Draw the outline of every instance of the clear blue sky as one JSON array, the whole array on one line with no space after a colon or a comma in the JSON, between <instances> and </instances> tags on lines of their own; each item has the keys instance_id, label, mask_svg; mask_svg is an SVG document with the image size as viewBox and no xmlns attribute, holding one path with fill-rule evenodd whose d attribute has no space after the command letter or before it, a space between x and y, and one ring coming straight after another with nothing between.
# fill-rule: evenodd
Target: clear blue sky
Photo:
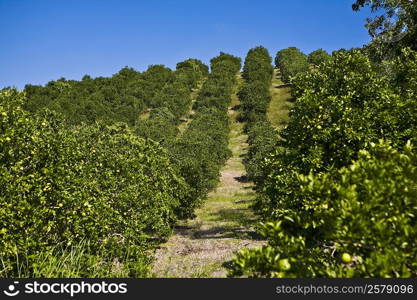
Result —
<instances>
[{"instance_id":1,"label":"clear blue sky","mask_svg":"<svg viewBox=\"0 0 417 300\"><path fill-rule=\"evenodd\" d=\"M94 76L110 76L126 65L142 71L152 64L163 64L174 69L176 63L191 57L207 62L221 51L244 57L250 48L259 45L267 47L273 56L277 50L295 45L307 53L318 48L323 48L329 51L341 48L359 47L368 42L369 38L364 25L368 12L355 13L351 9L352 0L250 0L171 1L83 0L0 0L0 88L11 85L22 89L26 83L44 84L51 80L62 77L79 80L85 73Z\"/></svg>"}]
</instances>

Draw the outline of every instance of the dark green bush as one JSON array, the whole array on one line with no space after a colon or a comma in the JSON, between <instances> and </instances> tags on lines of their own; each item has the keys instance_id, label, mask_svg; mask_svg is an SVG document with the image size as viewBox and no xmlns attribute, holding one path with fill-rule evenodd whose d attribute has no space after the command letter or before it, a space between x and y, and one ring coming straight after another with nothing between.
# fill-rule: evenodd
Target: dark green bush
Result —
<instances>
[{"instance_id":1,"label":"dark green bush","mask_svg":"<svg viewBox=\"0 0 417 300\"><path fill-rule=\"evenodd\" d=\"M276 56L275 61L276 67L280 70L282 77L282 82L289 83L291 78L297 74L305 72L309 70L309 66L307 56L303 53L296 47L290 47L279 51Z\"/></svg>"},{"instance_id":2,"label":"dark green bush","mask_svg":"<svg viewBox=\"0 0 417 300\"><path fill-rule=\"evenodd\" d=\"M247 82L257 82L266 84L271 81L273 72L273 68L271 64L272 60L267 49L261 46L259 46L249 50L245 59L245 63L243 69L242 78Z\"/></svg>"},{"instance_id":3,"label":"dark green bush","mask_svg":"<svg viewBox=\"0 0 417 300\"><path fill-rule=\"evenodd\" d=\"M43 116L35 116L24 111L21 107L24 102L24 95L13 90L5 90L0 93L0 211L1 237L0 254L7 276L17 276L17 257L25 259L30 267L38 255L59 244L66 246L75 245L85 240L89 242L89 255L94 255L100 248L101 254L104 247L110 253L107 257L122 258L126 251L145 256L144 250L150 246L149 240L167 237L178 215L182 215L180 204L188 196L188 186L173 167L170 161L168 153L150 140L146 141L132 134L124 124L108 127L104 125L84 126L66 128L56 114L42 112Z\"/></svg>"},{"instance_id":4,"label":"dark green bush","mask_svg":"<svg viewBox=\"0 0 417 300\"><path fill-rule=\"evenodd\" d=\"M246 122L245 131L248 131L252 125L259 121L266 121L266 114L271 98L269 90L272 78L273 70L271 63L272 60L267 50L262 45L249 50L245 60L242 76L245 82L241 87L238 94L241 104L239 119L242 121Z\"/></svg>"},{"instance_id":5,"label":"dark green bush","mask_svg":"<svg viewBox=\"0 0 417 300\"><path fill-rule=\"evenodd\" d=\"M80 81L60 79L56 81L52 81L43 87L42 86L26 85L25 90L28 100L24 106L28 111L37 112L44 108L50 109L62 114L67 124L78 125L82 123L91 124L100 121L110 125L119 122L125 122L131 126L135 125L140 114L147 108L156 108L164 106L169 108L178 119L188 111L190 104L189 94L207 74L209 68L197 59L190 59L179 63L175 72L161 65L151 65L145 72L140 73L130 68L125 67L116 74L108 78L100 77L93 79L87 75Z\"/></svg>"},{"instance_id":6,"label":"dark green bush","mask_svg":"<svg viewBox=\"0 0 417 300\"><path fill-rule=\"evenodd\" d=\"M156 91L159 91L167 82L171 80L173 75L171 70L162 66L151 66L146 72L140 73L126 67L121 70L116 74L108 78L100 77L93 79L88 76L84 76L82 81L78 81L61 79L49 82L45 87L39 86L28 85L24 88L28 99L24 106L28 110L32 112L36 112L44 108L53 110L62 114L67 124L73 125L77 125L82 123L91 124L99 120L111 124L118 122L124 122L130 125L134 124L139 114L148 106L154 105L151 101Z\"/></svg>"},{"instance_id":7,"label":"dark green bush","mask_svg":"<svg viewBox=\"0 0 417 300\"><path fill-rule=\"evenodd\" d=\"M297 174L303 174L325 172L347 166L352 160L357 159L358 152L381 139L389 140L393 147L398 148L404 146L406 142L414 137L417 125L415 118L416 106L415 101L408 99L403 99L393 91L387 80L377 75L367 57L357 51L337 53L330 63L320 66L316 71L297 76L293 81L293 91L297 98L296 103L291 111L288 126L280 133L283 138L278 149L265 168L265 172L275 178L267 181L263 188L265 197L260 197L256 207L264 216L270 216L279 202L294 201L294 187ZM404 111L404 107L408 107L410 111Z\"/></svg>"},{"instance_id":8,"label":"dark green bush","mask_svg":"<svg viewBox=\"0 0 417 300\"><path fill-rule=\"evenodd\" d=\"M399 152L385 143L371 145L370 150L360 150L358 159L349 166L332 173L301 175L295 177L293 186L294 194L293 201L282 202L275 214L274 221L264 223L262 230L264 236L268 238L269 244L259 249L241 251L231 265L230 276L279 277L417 277L417 250L414 245L417 237L417 156L410 143ZM281 263L285 260L290 263L290 268L283 268Z\"/></svg>"},{"instance_id":9,"label":"dark green bush","mask_svg":"<svg viewBox=\"0 0 417 300\"><path fill-rule=\"evenodd\" d=\"M245 59L245 63L243 69L243 76L244 82L238 94L241 104L239 119L247 123L244 128L248 135L248 140L249 148L247 156L244 161L247 175L249 179L257 184L264 180L263 164L269 153L273 151L278 140L278 136L274 129L267 119L266 114L271 98L270 89L273 71L271 63L272 60L267 50L263 47L258 47L250 49Z\"/></svg>"},{"instance_id":10,"label":"dark green bush","mask_svg":"<svg viewBox=\"0 0 417 300\"><path fill-rule=\"evenodd\" d=\"M196 102L195 106L196 112L186 131L181 136L170 148L173 160L180 173L191 188L191 196L181 206L186 212L183 217L193 217L195 208L199 206L210 190L214 188L218 182L219 175L221 166L227 161L231 154L228 148L229 128L229 122L227 112L236 81L236 73L240 68L240 59L228 54L222 53L211 60L211 67L212 71L203 85Z\"/></svg>"},{"instance_id":11,"label":"dark green bush","mask_svg":"<svg viewBox=\"0 0 417 300\"><path fill-rule=\"evenodd\" d=\"M319 66L320 64L328 62L330 59L331 61L331 57L325 50L321 49L319 49L312 52L308 55L308 63L313 64L311 65Z\"/></svg>"},{"instance_id":12,"label":"dark green bush","mask_svg":"<svg viewBox=\"0 0 417 300\"><path fill-rule=\"evenodd\" d=\"M238 94L239 98L241 101L241 111L239 117L240 120L251 124L256 121L262 120L266 114L271 98L269 89L270 87L270 78L267 82L255 81L246 81L241 87Z\"/></svg>"},{"instance_id":13,"label":"dark green bush","mask_svg":"<svg viewBox=\"0 0 417 300\"><path fill-rule=\"evenodd\" d=\"M209 73L209 69L208 66L203 63L199 60L195 59L189 59L184 61L177 64L176 66L176 70L179 71L184 71L183 73L187 75L187 79L190 85L196 85L202 78L207 77Z\"/></svg>"},{"instance_id":14,"label":"dark green bush","mask_svg":"<svg viewBox=\"0 0 417 300\"><path fill-rule=\"evenodd\" d=\"M258 121L253 124L250 128L248 135L248 140L249 148L247 156L245 160L245 165L248 178L256 184L258 185L264 181L266 175L265 168L264 164L269 155L276 149L279 139L278 134L273 127L270 122L265 120L266 121Z\"/></svg>"}]
</instances>

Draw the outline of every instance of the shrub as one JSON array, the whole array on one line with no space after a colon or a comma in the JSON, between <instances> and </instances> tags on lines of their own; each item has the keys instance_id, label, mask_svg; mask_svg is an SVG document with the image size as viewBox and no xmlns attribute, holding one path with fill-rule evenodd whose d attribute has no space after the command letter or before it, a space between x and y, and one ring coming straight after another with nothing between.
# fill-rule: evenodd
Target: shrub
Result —
<instances>
[{"instance_id":1,"label":"shrub","mask_svg":"<svg viewBox=\"0 0 417 300\"><path fill-rule=\"evenodd\" d=\"M205 77L207 77L209 73L209 69L207 65L203 64L200 60L194 59L189 59L182 62L178 63L177 62L176 69L178 71L183 71L185 72L181 72L187 74L189 84L193 85L195 86L199 81Z\"/></svg>"},{"instance_id":2,"label":"shrub","mask_svg":"<svg viewBox=\"0 0 417 300\"><path fill-rule=\"evenodd\" d=\"M273 71L271 63L272 60L267 50L263 47L256 47L250 50L246 56L243 71L243 77L245 81L238 94L241 104L239 120L246 122L244 129L248 134L248 140L249 148L247 156L244 160L246 171L248 178L258 184L264 180L263 163L266 157L273 151L278 140L278 136L274 129L267 119L266 114L271 98L270 89Z\"/></svg>"},{"instance_id":3,"label":"shrub","mask_svg":"<svg viewBox=\"0 0 417 300\"><path fill-rule=\"evenodd\" d=\"M90 255L95 255L99 249L106 248L111 258L122 257L126 251L143 255L149 241L166 237L170 233L177 216L182 214L180 204L187 196L188 186L172 167L168 154L153 141L146 141L132 134L126 126L122 124L109 127L101 124L66 128L55 114L44 112L42 117L31 115L21 109L24 99L24 95L13 90L5 90L0 93L0 212L1 236L0 255L3 262L7 267L7 274L15 276L17 271L16 257L23 252L28 265L36 262L32 260L58 243L68 247L88 239Z\"/></svg>"},{"instance_id":4,"label":"shrub","mask_svg":"<svg viewBox=\"0 0 417 300\"><path fill-rule=\"evenodd\" d=\"M242 76L245 81L250 82L257 82L266 84L271 81L273 72L273 68L271 64L272 60L267 49L261 46L259 46L249 50L245 59L245 63L243 68L243 72Z\"/></svg>"},{"instance_id":5,"label":"shrub","mask_svg":"<svg viewBox=\"0 0 417 300\"><path fill-rule=\"evenodd\" d=\"M218 182L219 175L221 166L227 161L231 154L228 148L229 128L229 122L227 113L227 109L231 101L231 95L234 90L236 73L240 68L240 59L228 54L221 53L218 57L211 59L211 67L212 71L203 85L196 102L195 106L196 112L186 131L181 136L170 148L171 155L177 169L191 188L191 192L187 203L181 206L185 212L183 218L194 216L194 209L199 206L210 190L214 188Z\"/></svg>"},{"instance_id":6,"label":"shrub","mask_svg":"<svg viewBox=\"0 0 417 300\"><path fill-rule=\"evenodd\" d=\"M416 236L416 155L412 146L416 141L416 103L410 88L415 78L413 53L407 50L394 63L395 76L389 77L378 75L374 64L360 50L336 52L330 62L321 65L314 71L297 75L292 81L296 101L291 111L288 126L280 132L282 137L273 153L265 160L260 171L264 179L258 183L259 196L254 207L265 223L262 230L270 244L260 249L242 251L230 265L232 276L301 277L416 277L416 252L411 245Z\"/></svg>"},{"instance_id":7,"label":"shrub","mask_svg":"<svg viewBox=\"0 0 417 300\"><path fill-rule=\"evenodd\" d=\"M319 66L320 64L328 62L330 59L331 61L331 57L325 50L321 49L319 49L312 52L308 55L308 63L313 64L311 65Z\"/></svg>"},{"instance_id":8,"label":"shrub","mask_svg":"<svg viewBox=\"0 0 417 300\"><path fill-rule=\"evenodd\" d=\"M253 122L265 119L265 117L271 98L269 90L270 78L269 81L264 82L254 81L248 81L242 84L241 88L238 94L239 98L241 101L241 112L238 118L242 121L246 121L248 124L252 124Z\"/></svg>"},{"instance_id":9,"label":"shrub","mask_svg":"<svg viewBox=\"0 0 417 300\"><path fill-rule=\"evenodd\" d=\"M371 146L369 150L360 150L358 159L349 166L333 173L298 175L293 186L295 194L294 200L281 203L273 221L264 223L262 232L269 241L268 245L258 249L241 251L231 265L230 276L279 277L417 277L417 253L414 243L417 237L417 155L409 142L401 152L382 142ZM290 263L290 268L283 269L279 262L285 259Z\"/></svg>"},{"instance_id":10,"label":"shrub","mask_svg":"<svg viewBox=\"0 0 417 300\"><path fill-rule=\"evenodd\" d=\"M260 183L264 181L266 175L264 163L269 156L274 151L277 146L278 142L278 135L277 133L269 121L259 121L254 123L251 127L248 133L248 138L249 148L248 152L247 157L244 161L248 178L256 184L260 186Z\"/></svg>"},{"instance_id":11,"label":"shrub","mask_svg":"<svg viewBox=\"0 0 417 300\"><path fill-rule=\"evenodd\" d=\"M275 60L276 67L280 70L282 77L282 81L288 83L290 82L291 77L309 70L309 66L307 57L298 48L294 47L291 47L278 51Z\"/></svg>"}]
</instances>

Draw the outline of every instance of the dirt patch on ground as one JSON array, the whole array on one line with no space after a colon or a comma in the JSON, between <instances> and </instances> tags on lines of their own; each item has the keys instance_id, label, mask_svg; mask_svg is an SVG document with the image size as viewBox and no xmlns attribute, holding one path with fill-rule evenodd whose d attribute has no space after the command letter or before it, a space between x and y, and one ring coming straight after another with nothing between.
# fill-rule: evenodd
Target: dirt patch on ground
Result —
<instances>
[{"instance_id":1,"label":"dirt patch on ground","mask_svg":"<svg viewBox=\"0 0 417 300\"><path fill-rule=\"evenodd\" d=\"M197 210L197 218L180 224L175 230L174 234L156 253L156 261L153 268L154 276L159 277L226 277L226 271L222 265L225 261L230 260L239 249L246 247L257 247L264 244L255 231L254 226L256 219L249 207L256 194L249 188L250 184L238 180L245 175L240 171L230 170L227 165L222 172L221 181L218 188L211 194L203 207Z\"/></svg>"}]
</instances>

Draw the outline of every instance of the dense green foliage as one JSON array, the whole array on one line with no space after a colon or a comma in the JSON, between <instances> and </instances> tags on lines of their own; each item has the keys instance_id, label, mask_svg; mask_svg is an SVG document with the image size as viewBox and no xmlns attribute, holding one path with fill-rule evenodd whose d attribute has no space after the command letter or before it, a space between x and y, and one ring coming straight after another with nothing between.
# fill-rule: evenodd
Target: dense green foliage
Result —
<instances>
[{"instance_id":1,"label":"dense green foliage","mask_svg":"<svg viewBox=\"0 0 417 300\"><path fill-rule=\"evenodd\" d=\"M270 100L269 88L272 77L273 71L271 64L271 58L267 50L263 47L260 46L249 50L245 60L242 76L244 83L241 88L238 95L241 102L240 112L240 120L247 122L247 131L254 122L261 120L266 120L266 113Z\"/></svg>"},{"instance_id":2,"label":"dense green foliage","mask_svg":"<svg viewBox=\"0 0 417 300\"><path fill-rule=\"evenodd\" d=\"M211 67L212 71L203 85L196 102L195 106L196 112L188 128L175 143L171 146L170 150L175 164L181 174L191 188L191 194L186 203L182 203L181 207L185 210L184 217L189 217L193 216L194 210L202 201L207 195L210 190L217 184L221 166L224 164L231 154L228 148L228 142L229 124L227 110L231 100L231 95L234 90L234 86L236 82L236 74L240 68L240 59L228 54L222 53L211 60Z\"/></svg>"},{"instance_id":3,"label":"dense green foliage","mask_svg":"<svg viewBox=\"0 0 417 300\"><path fill-rule=\"evenodd\" d=\"M199 60L194 58L190 58L182 62L177 63L177 70L195 71L190 73L190 74L194 74L194 75L190 77L190 81L194 82L194 84L198 82L203 77L207 77L209 73L209 68Z\"/></svg>"},{"instance_id":4,"label":"dense green foliage","mask_svg":"<svg viewBox=\"0 0 417 300\"><path fill-rule=\"evenodd\" d=\"M146 108L150 109L167 107L177 119L184 115L188 110L191 101L189 97L191 90L197 86L198 82L207 76L208 68L200 61L193 58L177 64L177 70L173 71L161 65L150 66L147 71L140 73L130 68L125 67L116 74L108 78L100 77L93 79L87 75L80 81L62 79L50 82L44 87L40 86L26 85L25 90L28 100L25 104L25 108L32 112L38 112L45 107L60 113L68 124L73 125L84 124L93 124L97 121L113 124L119 122L123 122L131 126L137 125L139 121L139 116ZM150 127L147 123L139 126Z\"/></svg>"},{"instance_id":5,"label":"dense green foliage","mask_svg":"<svg viewBox=\"0 0 417 300\"><path fill-rule=\"evenodd\" d=\"M417 197L417 156L409 144L400 152L383 143L371 146L369 151L363 150L359 152L359 158L349 166L334 173L299 175L294 180L294 200L282 202L278 205L280 212L276 217L276 221L263 223L262 232L269 241L268 245L256 250L244 250L239 253L232 266L232 276L279 277L417 277L417 252L414 246L417 233L416 217L417 213L416 201ZM280 264L284 259L290 263L290 268L283 269ZM343 260L344 255L352 258Z\"/></svg>"},{"instance_id":6,"label":"dense green foliage","mask_svg":"<svg viewBox=\"0 0 417 300\"><path fill-rule=\"evenodd\" d=\"M177 127L179 118L178 120L167 107L163 107L152 110L148 119L138 121L134 129L135 133L141 137L151 139L158 142L165 147L173 142L176 138L179 132Z\"/></svg>"},{"instance_id":7,"label":"dense green foliage","mask_svg":"<svg viewBox=\"0 0 417 300\"><path fill-rule=\"evenodd\" d=\"M312 52L308 55L308 63L317 66L323 63L328 62L331 58L331 57L326 51L322 49L319 49Z\"/></svg>"},{"instance_id":8,"label":"dense green foliage","mask_svg":"<svg viewBox=\"0 0 417 300\"><path fill-rule=\"evenodd\" d=\"M181 118L187 114L191 106L191 93L206 74L206 66L199 61L194 59L190 59L177 65L177 71L174 71L173 80L165 85L161 90L156 92L152 101L156 107L152 108L148 119L139 119L135 122L134 131L139 135L143 137L152 139L166 146L172 143L176 138L179 132L177 127L180 122Z\"/></svg>"},{"instance_id":9,"label":"dense green foliage","mask_svg":"<svg viewBox=\"0 0 417 300\"><path fill-rule=\"evenodd\" d=\"M276 67L280 70L282 77L282 81L289 84L291 77L292 77L300 73L305 72L309 70L309 66L307 56L303 53L296 47L291 47L278 51L276 55L275 62Z\"/></svg>"},{"instance_id":10,"label":"dense green foliage","mask_svg":"<svg viewBox=\"0 0 417 300\"><path fill-rule=\"evenodd\" d=\"M412 245L417 236L416 158L414 145L417 137L416 67L417 53L405 48L395 60L386 63L391 71L388 76L378 72L379 66L373 64L368 57L359 50L335 52L332 60L310 72L299 74L291 80L296 101L291 111L288 125L280 133L282 139L260 167L261 180L257 182L260 195L255 206L256 211L265 220L262 231L269 241L268 245L260 249L242 251L231 264L230 276L295 277L402 277L417 276L416 260L417 252Z\"/></svg>"},{"instance_id":11,"label":"dense green foliage","mask_svg":"<svg viewBox=\"0 0 417 300\"><path fill-rule=\"evenodd\" d=\"M240 70L241 64L241 59L221 52L220 55L211 60L211 69L212 71L208 79L204 84L199 94L193 109L200 110L204 108L212 108L214 107L221 111L226 111L230 102L230 97L236 82L235 74Z\"/></svg>"},{"instance_id":12,"label":"dense green foliage","mask_svg":"<svg viewBox=\"0 0 417 300\"><path fill-rule=\"evenodd\" d=\"M379 139L391 140L396 145L404 145L412 136L412 132L416 125L413 111L404 110L405 107L412 109L415 104L415 100L401 97L396 90L391 87L387 78L381 77L374 69L369 59L358 51L349 52L343 51L336 54L330 63L322 66L315 72L302 74L293 80L293 93L297 100L297 104L291 112L291 119L287 127L282 134L286 141L285 147L292 150L286 155L293 157L294 164L305 173L311 170L325 170L331 167L340 167L344 166L354 159L359 150L371 142L375 142ZM404 78L405 82L413 82L413 78Z\"/></svg>"},{"instance_id":13,"label":"dense green foliage","mask_svg":"<svg viewBox=\"0 0 417 300\"><path fill-rule=\"evenodd\" d=\"M241 104L241 108L240 121L246 121L245 129L248 134L248 141L249 147L247 156L244 161L248 178L256 183L263 180L262 165L265 158L275 147L278 140L277 134L271 124L267 121L266 114L271 98L269 91L273 73L272 60L266 48L260 46L249 50L246 56L242 75L244 82L238 94Z\"/></svg>"},{"instance_id":14,"label":"dense green foliage","mask_svg":"<svg viewBox=\"0 0 417 300\"><path fill-rule=\"evenodd\" d=\"M167 83L161 90L156 92L151 102L156 106L151 111L148 119L142 120L137 120L135 126L134 131L139 135L143 137L152 139L167 147L174 142L179 132L178 127L181 120L188 112L191 106L191 93L208 74L208 67L198 60L194 59L190 59L177 64L177 70L174 72L172 81Z\"/></svg>"},{"instance_id":15,"label":"dense green foliage","mask_svg":"<svg viewBox=\"0 0 417 300\"><path fill-rule=\"evenodd\" d=\"M150 139L146 141L136 136L124 124L109 127L101 124L72 127L68 128L55 114L44 112L44 116L37 116L26 112L20 107L25 103L24 94L11 90L3 90L0 95L0 209L1 239L0 252L3 275L16 277L19 260L29 266L28 277L36 266L36 258L42 253L47 253L58 245L69 246L88 241L88 255L93 257L99 252L112 253L108 257L121 259L126 252L132 253L132 261L122 261L124 267L130 269L130 276L138 276L136 263L145 255L143 251L151 239L167 237L177 217L183 214L179 205L188 192L188 186L173 167L167 152ZM77 276L88 276L88 269L82 269ZM102 263L111 265L112 261Z\"/></svg>"},{"instance_id":16,"label":"dense green foliage","mask_svg":"<svg viewBox=\"0 0 417 300\"><path fill-rule=\"evenodd\" d=\"M140 73L126 67L110 78L100 77L93 79L89 76L85 75L81 81L67 80L63 79L49 82L45 87L28 85L24 88L28 99L24 107L31 112L36 112L44 108L48 108L62 114L68 124L78 124L82 123L91 124L99 120L103 121L109 124L117 122L124 122L130 125L134 124L138 115L147 107L155 106L152 101L156 92L160 90L168 81L172 80L173 74L171 70L160 65L150 66L146 72Z\"/></svg>"},{"instance_id":17,"label":"dense green foliage","mask_svg":"<svg viewBox=\"0 0 417 300\"><path fill-rule=\"evenodd\" d=\"M279 139L277 133L269 121L260 121L253 124L248 132L248 141L249 147L247 156L245 160L245 166L248 178L258 185L265 180L264 165L265 160L271 152L273 152L277 145Z\"/></svg>"}]
</instances>

